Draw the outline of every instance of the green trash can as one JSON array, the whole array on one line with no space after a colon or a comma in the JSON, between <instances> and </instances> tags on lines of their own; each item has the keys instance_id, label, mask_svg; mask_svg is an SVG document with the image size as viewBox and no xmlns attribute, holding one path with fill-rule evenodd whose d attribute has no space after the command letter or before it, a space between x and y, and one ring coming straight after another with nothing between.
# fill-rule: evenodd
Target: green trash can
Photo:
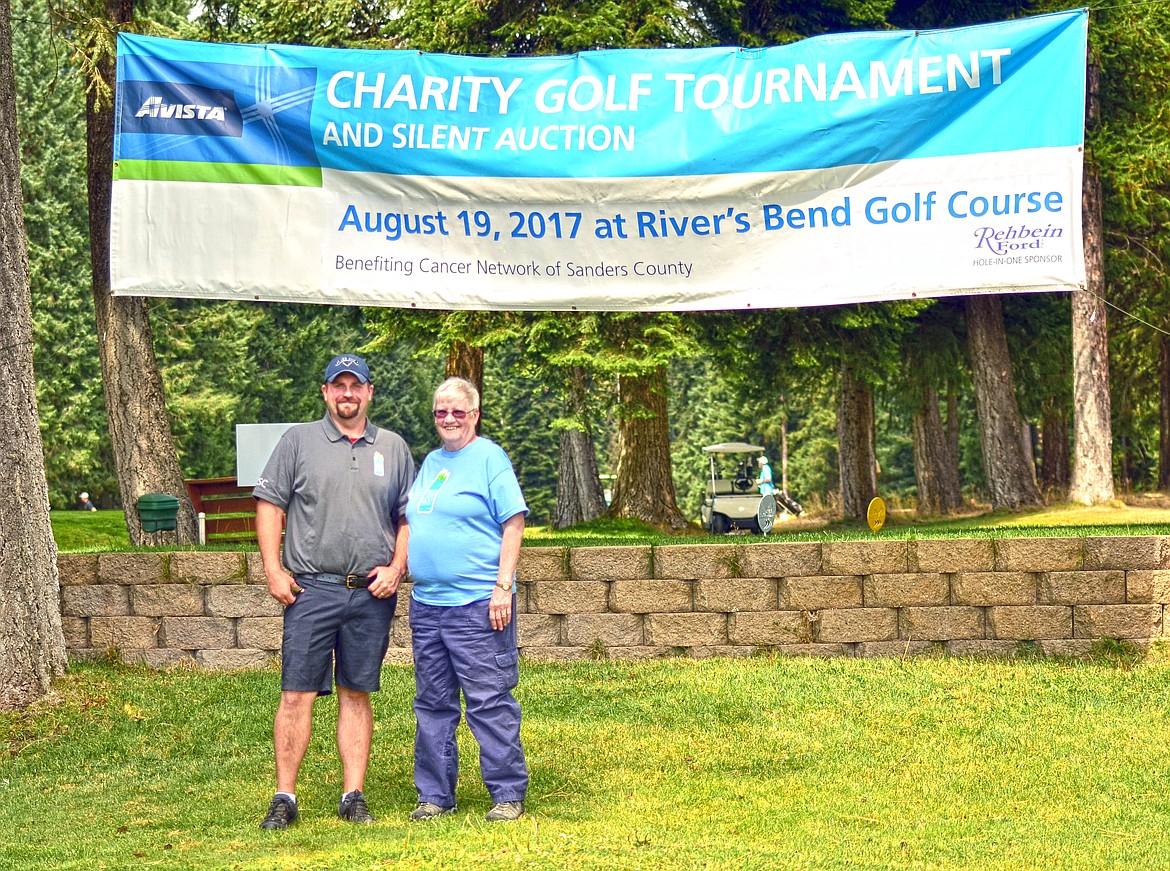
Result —
<instances>
[{"instance_id":1,"label":"green trash can","mask_svg":"<svg viewBox=\"0 0 1170 871\"><path fill-rule=\"evenodd\" d=\"M143 530L147 532L153 532L177 529L177 517L179 505L179 499L171 495L162 493L148 493L143 495L137 500L136 505Z\"/></svg>"}]
</instances>

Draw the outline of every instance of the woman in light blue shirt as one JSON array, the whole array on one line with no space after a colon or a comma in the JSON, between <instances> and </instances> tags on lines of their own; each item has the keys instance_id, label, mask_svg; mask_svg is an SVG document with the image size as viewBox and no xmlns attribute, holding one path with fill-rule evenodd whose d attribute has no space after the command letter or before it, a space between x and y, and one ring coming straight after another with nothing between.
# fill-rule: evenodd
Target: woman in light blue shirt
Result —
<instances>
[{"instance_id":1,"label":"woman in light blue shirt","mask_svg":"<svg viewBox=\"0 0 1170 871\"><path fill-rule=\"evenodd\" d=\"M514 581L527 508L510 460L498 444L478 436L479 394L472 382L455 376L444 381L434 393L434 418L442 446L426 456L410 492L406 515L409 533L408 566L412 582L410 621L416 680L416 730L414 776L419 801L410 818L421 821L454 812L459 753L455 737L462 691L468 724L479 745L481 772L494 804L485 817L490 821L516 820L523 814L529 774L520 740L520 708L512 693L519 680Z\"/></svg>"}]
</instances>

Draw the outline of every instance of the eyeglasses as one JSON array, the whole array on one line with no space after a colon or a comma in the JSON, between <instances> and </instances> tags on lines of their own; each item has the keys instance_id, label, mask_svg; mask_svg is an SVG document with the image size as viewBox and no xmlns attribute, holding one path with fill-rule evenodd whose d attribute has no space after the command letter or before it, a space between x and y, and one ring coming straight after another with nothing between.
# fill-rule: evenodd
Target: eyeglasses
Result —
<instances>
[{"instance_id":1,"label":"eyeglasses","mask_svg":"<svg viewBox=\"0 0 1170 871\"><path fill-rule=\"evenodd\" d=\"M444 410L436 409L433 412L435 420L443 420L449 415L460 421L466 418L468 414L475 410L474 408L470 411L460 410Z\"/></svg>"}]
</instances>

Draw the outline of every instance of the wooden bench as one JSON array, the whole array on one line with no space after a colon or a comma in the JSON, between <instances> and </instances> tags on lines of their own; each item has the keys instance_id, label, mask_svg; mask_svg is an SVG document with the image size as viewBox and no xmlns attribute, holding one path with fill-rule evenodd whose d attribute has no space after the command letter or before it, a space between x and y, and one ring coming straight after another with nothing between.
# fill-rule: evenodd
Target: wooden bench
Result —
<instances>
[{"instance_id":1,"label":"wooden bench","mask_svg":"<svg viewBox=\"0 0 1170 871\"><path fill-rule=\"evenodd\" d=\"M205 543L230 542L254 542L256 538L256 508L251 487L239 487L236 476L219 478L186 480L185 483L194 511L205 515Z\"/></svg>"}]
</instances>

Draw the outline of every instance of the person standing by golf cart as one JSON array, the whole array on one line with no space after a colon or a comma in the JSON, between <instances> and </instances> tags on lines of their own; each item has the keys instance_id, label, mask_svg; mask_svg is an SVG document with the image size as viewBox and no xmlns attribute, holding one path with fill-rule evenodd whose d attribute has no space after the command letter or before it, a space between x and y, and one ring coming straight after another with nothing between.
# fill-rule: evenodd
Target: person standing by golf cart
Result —
<instances>
[{"instance_id":1,"label":"person standing by golf cart","mask_svg":"<svg viewBox=\"0 0 1170 871\"><path fill-rule=\"evenodd\" d=\"M766 455L760 455L757 460L759 467L759 477L757 482L760 494L764 495L775 494L775 489L773 482L773 474Z\"/></svg>"}]
</instances>

